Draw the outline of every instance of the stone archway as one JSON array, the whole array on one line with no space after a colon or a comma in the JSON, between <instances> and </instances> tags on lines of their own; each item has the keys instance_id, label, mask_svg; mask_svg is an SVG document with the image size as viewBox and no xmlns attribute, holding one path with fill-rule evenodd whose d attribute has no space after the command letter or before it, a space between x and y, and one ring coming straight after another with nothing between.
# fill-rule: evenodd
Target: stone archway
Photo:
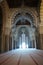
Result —
<instances>
[{"instance_id":1,"label":"stone archway","mask_svg":"<svg viewBox=\"0 0 43 65\"><path fill-rule=\"evenodd\" d=\"M19 9L15 11L16 12L16 14L13 13L12 23L11 24L12 25L12 37L15 42L15 39L16 39L16 43L17 43L17 38L18 38L18 31L17 28L18 26L21 26L21 23L24 26L24 25L30 26L30 30L33 30L33 31L31 31L31 34L30 33L31 41L32 41L32 43L34 42L35 39L35 42L36 42L36 30L38 28L39 25L39 17L38 17L38 13L35 10L32 9L29 9L27 8L27 9L23 8L22 10L21 9ZM12 49L13 49L13 41L12 41ZM26 21L28 21L28 23L27 24L25 24ZM33 33L32 37L31 37L31 35ZM35 33L35 37L33 37ZM35 43L35 47L36 47L36 43ZM32 39L32 37L34 38ZM28 25L27 24L28 24ZM34 31L35 30L35 31ZM38 32L37 32L38 33Z\"/></svg>"},{"instance_id":2,"label":"stone archway","mask_svg":"<svg viewBox=\"0 0 43 65\"><path fill-rule=\"evenodd\" d=\"M37 11L35 9L31 8L24 7L24 8L15 9L15 10L12 14L11 21L11 25L15 23L16 23L15 20L18 15L21 14L25 16L25 14L29 15L33 18L33 22L36 27L38 27L40 21L39 18Z\"/></svg>"}]
</instances>

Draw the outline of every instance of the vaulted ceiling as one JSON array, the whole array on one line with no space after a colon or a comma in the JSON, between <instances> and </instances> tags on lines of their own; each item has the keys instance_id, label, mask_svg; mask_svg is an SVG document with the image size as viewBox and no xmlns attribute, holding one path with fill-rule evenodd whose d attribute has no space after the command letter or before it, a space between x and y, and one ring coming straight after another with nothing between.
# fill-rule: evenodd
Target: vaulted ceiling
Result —
<instances>
[{"instance_id":1,"label":"vaulted ceiling","mask_svg":"<svg viewBox=\"0 0 43 65\"><path fill-rule=\"evenodd\" d=\"M37 7L41 0L6 0L10 8L18 7L22 6L23 1L24 3L24 5L27 6L33 7Z\"/></svg>"}]
</instances>

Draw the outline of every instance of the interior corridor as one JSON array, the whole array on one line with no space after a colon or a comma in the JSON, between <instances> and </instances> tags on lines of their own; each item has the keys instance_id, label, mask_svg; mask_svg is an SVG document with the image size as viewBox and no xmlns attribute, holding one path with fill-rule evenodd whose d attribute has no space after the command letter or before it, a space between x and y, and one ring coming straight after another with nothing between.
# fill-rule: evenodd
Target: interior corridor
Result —
<instances>
[{"instance_id":1,"label":"interior corridor","mask_svg":"<svg viewBox=\"0 0 43 65\"><path fill-rule=\"evenodd\" d=\"M0 54L0 65L43 65L43 51L42 50L32 49L15 49L17 50L13 50L2 54Z\"/></svg>"},{"instance_id":2,"label":"interior corridor","mask_svg":"<svg viewBox=\"0 0 43 65\"><path fill-rule=\"evenodd\" d=\"M0 0L0 65L43 65L43 0Z\"/></svg>"}]
</instances>

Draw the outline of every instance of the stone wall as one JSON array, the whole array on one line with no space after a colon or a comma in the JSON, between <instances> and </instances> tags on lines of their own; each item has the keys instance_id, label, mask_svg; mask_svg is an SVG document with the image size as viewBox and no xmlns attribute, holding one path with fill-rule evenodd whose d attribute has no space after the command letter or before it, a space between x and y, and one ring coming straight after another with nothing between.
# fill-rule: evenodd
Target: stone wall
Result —
<instances>
[{"instance_id":1,"label":"stone wall","mask_svg":"<svg viewBox=\"0 0 43 65\"><path fill-rule=\"evenodd\" d=\"M2 43L1 43L1 50L3 52L5 51L5 38L6 38L6 36L8 36L7 38L7 42L9 38L10 25L9 24L10 21L9 21L9 18L8 18L9 17L9 8L6 1L5 0L0 5L2 9L2 12L3 12ZM9 42L7 44L9 44ZM7 45L8 46L8 45ZM8 47L7 48L8 48Z\"/></svg>"},{"instance_id":2,"label":"stone wall","mask_svg":"<svg viewBox=\"0 0 43 65\"><path fill-rule=\"evenodd\" d=\"M41 49L43 49L43 0L41 1L40 12L40 22L41 22L39 27L40 35L40 39L41 45Z\"/></svg>"}]
</instances>

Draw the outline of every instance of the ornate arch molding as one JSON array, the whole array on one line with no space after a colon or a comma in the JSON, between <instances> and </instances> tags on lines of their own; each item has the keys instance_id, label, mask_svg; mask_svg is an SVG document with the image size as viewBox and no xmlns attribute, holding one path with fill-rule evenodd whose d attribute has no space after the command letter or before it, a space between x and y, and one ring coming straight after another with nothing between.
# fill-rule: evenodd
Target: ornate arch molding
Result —
<instances>
[{"instance_id":1,"label":"ornate arch molding","mask_svg":"<svg viewBox=\"0 0 43 65\"><path fill-rule=\"evenodd\" d=\"M33 8L21 8L23 9L19 8L21 9L16 9L13 13L11 20L11 24L13 24L13 25L17 23L15 20L17 15L20 13L22 13L24 16L25 14L26 13L30 14L33 19L33 23L37 28L39 25L39 17L37 11Z\"/></svg>"},{"instance_id":2,"label":"ornate arch molding","mask_svg":"<svg viewBox=\"0 0 43 65\"><path fill-rule=\"evenodd\" d=\"M30 35L33 33L34 34L34 31L36 36L36 29L31 27L31 26L27 26L27 25L19 25L19 26L13 29L12 29L12 34L14 36L15 40L18 40L19 34L20 34L20 32L22 32L21 28L26 28L27 31L25 31L26 34L28 32L28 35L31 38L31 36ZM20 30L21 30L21 31Z\"/></svg>"},{"instance_id":3,"label":"ornate arch molding","mask_svg":"<svg viewBox=\"0 0 43 65\"><path fill-rule=\"evenodd\" d=\"M17 27L15 31L12 32L14 33L12 33L15 38L15 40L17 40L19 36L19 35L21 31L22 33L21 28L26 28L27 31L25 31L29 33L28 28L30 27L26 25L21 25Z\"/></svg>"}]
</instances>

